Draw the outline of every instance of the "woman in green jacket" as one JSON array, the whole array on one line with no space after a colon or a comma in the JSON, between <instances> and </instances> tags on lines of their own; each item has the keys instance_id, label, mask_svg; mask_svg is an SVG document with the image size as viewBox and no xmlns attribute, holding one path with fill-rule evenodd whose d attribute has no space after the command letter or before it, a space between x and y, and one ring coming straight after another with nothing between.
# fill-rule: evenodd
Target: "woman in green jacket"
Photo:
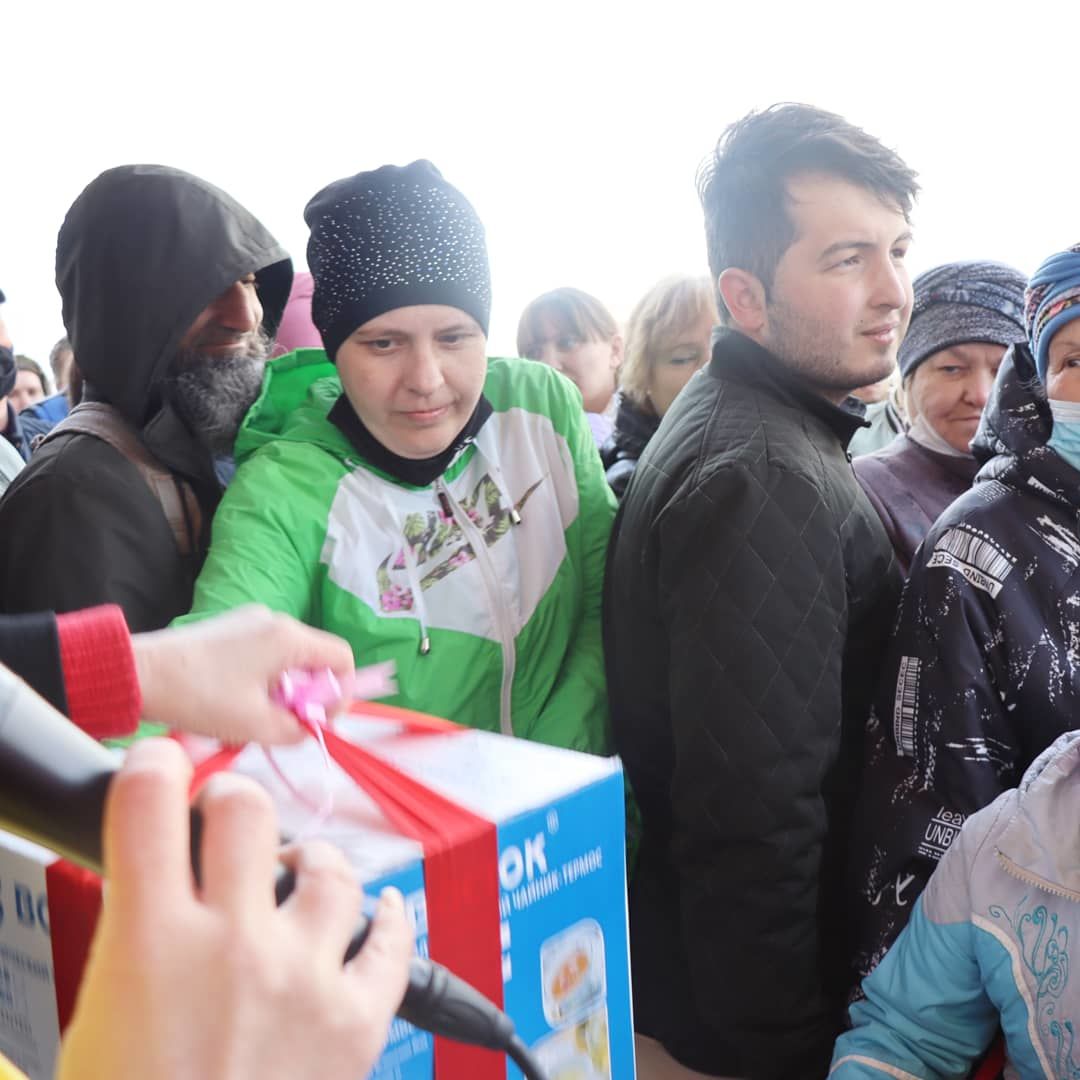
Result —
<instances>
[{"instance_id":1,"label":"woman in green jacket","mask_svg":"<svg viewBox=\"0 0 1080 1080\"><path fill-rule=\"evenodd\" d=\"M235 447L239 468L215 516L210 553L196 587L192 618L255 600L343 636L351 643L358 664L395 661L400 703L472 726L591 752L610 752L600 624L602 577L614 505L575 387L550 368L521 360L486 358L490 284L483 228L469 202L422 160L403 168L389 166L330 184L307 204L308 262L315 281L312 315L326 349L293 352L270 363L262 395L245 420Z\"/></svg>"}]
</instances>

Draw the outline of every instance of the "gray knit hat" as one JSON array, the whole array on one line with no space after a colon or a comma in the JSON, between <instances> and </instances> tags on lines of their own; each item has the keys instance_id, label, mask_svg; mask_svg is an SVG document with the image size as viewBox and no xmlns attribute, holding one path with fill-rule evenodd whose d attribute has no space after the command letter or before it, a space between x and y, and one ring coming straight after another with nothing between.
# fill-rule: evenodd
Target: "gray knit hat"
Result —
<instances>
[{"instance_id":1,"label":"gray knit hat","mask_svg":"<svg viewBox=\"0 0 1080 1080\"><path fill-rule=\"evenodd\" d=\"M440 304L455 307L472 316L487 334L491 299L489 267L483 226L472 206L429 161L419 160L405 167L387 166L332 183L310 199L303 216L312 230L307 248L308 265L314 279L312 317L331 361L342 343L361 325L391 309L422 304Z\"/></svg>"},{"instance_id":2,"label":"gray knit hat","mask_svg":"<svg viewBox=\"0 0 1080 1080\"><path fill-rule=\"evenodd\" d=\"M901 375L905 379L924 361L936 353L952 346L970 342L982 342L1006 346L1026 340L1024 317L1024 294L1026 279L1020 272L1004 264L986 261L966 261L946 264L927 271L917 277L913 283L914 303L909 329L899 348L898 359Z\"/></svg>"}]
</instances>

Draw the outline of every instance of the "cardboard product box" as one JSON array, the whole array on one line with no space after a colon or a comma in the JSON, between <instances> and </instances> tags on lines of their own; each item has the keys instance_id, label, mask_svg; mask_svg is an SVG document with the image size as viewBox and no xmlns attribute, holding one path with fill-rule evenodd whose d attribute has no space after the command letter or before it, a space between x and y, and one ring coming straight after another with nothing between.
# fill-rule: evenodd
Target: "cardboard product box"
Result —
<instances>
[{"instance_id":1,"label":"cardboard product box","mask_svg":"<svg viewBox=\"0 0 1080 1080\"><path fill-rule=\"evenodd\" d=\"M488 824L488 838L460 832L438 851L404 835L337 764L328 765L315 741L274 751L274 763L258 747L246 747L231 767L260 781L273 794L283 834L299 839L323 837L343 849L370 897L389 884L402 891L416 932L418 954L433 956L497 999L552 1080L634 1080L625 875L623 778L619 762L473 730L450 734L402 734L393 723L346 720L336 726L342 735ZM0 831L0 1050L34 1080L51 1080L61 1032L70 1017L101 904L101 880L38 846ZM433 1037L397 1019L372 1077L376 1080L433 1080L435 1052ZM498 1054L449 1046L456 1057L442 1058L438 1080L519 1080L521 1071ZM333 809L324 821L313 812L330 794ZM444 911L440 929L429 916Z\"/></svg>"},{"instance_id":2,"label":"cardboard product box","mask_svg":"<svg viewBox=\"0 0 1080 1080\"><path fill-rule=\"evenodd\" d=\"M101 881L97 876L56 856L53 852L15 836L0 831L0 1051L33 1080L52 1080L61 1033L69 1021L101 905Z\"/></svg>"},{"instance_id":3,"label":"cardboard product box","mask_svg":"<svg viewBox=\"0 0 1080 1080\"><path fill-rule=\"evenodd\" d=\"M301 836L330 784L334 812L315 832L344 849L369 895L390 884L402 890L417 933L417 949L467 976L454 957L470 964L469 952L494 947L503 1007L552 1080L633 1080L634 1071L625 875L624 777L617 761L473 730L447 735L397 734L391 725L367 721L338 723L341 734L495 826L488 872L498 897L491 916L499 921L476 941L442 939L442 951L430 942L429 912L437 901L421 847L392 828L367 795L334 765L330 772L313 740L273 755L295 791L287 789L262 751L248 747L235 763L233 770L254 776L273 793L285 833ZM371 1076L377 1080L432 1080L433 1038L402 1021L394 1022L384 1054ZM441 1067L438 1080L471 1080L482 1077L521 1078L519 1068L494 1054L479 1050L486 1063ZM456 892L468 886L451 868L436 887Z\"/></svg>"}]
</instances>

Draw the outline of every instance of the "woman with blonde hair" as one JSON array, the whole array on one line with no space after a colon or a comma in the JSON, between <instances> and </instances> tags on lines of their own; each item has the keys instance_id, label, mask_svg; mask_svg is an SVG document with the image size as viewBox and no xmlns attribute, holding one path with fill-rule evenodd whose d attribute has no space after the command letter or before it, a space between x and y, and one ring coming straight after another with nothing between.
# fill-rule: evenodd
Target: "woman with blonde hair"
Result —
<instances>
[{"instance_id":1,"label":"woman with blonde hair","mask_svg":"<svg viewBox=\"0 0 1080 1080\"><path fill-rule=\"evenodd\" d=\"M612 436L601 450L608 481L618 498L622 497L641 454L681 389L709 359L711 331L718 318L712 284L707 276L671 275L658 282L637 302L627 326L625 355L620 375L621 393Z\"/></svg>"}]
</instances>

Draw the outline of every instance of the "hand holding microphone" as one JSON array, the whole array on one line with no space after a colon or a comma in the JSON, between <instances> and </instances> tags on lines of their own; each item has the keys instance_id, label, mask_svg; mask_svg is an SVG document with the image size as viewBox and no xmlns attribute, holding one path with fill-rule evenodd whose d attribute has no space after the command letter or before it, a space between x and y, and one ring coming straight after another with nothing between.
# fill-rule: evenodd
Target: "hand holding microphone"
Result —
<instances>
[{"instance_id":1,"label":"hand holding microphone","mask_svg":"<svg viewBox=\"0 0 1080 1080\"><path fill-rule=\"evenodd\" d=\"M136 743L110 787L105 817L104 850L109 892L75 1016L64 1042L58 1073L59 1080L199 1077L235 1080L357 1080L375 1063L405 989L413 942L399 894L390 889L381 899L363 949L344 967L341 961L354 929L361 895L344 857L334 847L316 842L304 845L290 856L296 888L279 908L271 887L279 856L274 810L266 793L250 780L226 774L213 778L202 791L202 889L196 889L190 865L188 791L191 769L181 748L165 739Z\"/></svg>"}]
</instances>

